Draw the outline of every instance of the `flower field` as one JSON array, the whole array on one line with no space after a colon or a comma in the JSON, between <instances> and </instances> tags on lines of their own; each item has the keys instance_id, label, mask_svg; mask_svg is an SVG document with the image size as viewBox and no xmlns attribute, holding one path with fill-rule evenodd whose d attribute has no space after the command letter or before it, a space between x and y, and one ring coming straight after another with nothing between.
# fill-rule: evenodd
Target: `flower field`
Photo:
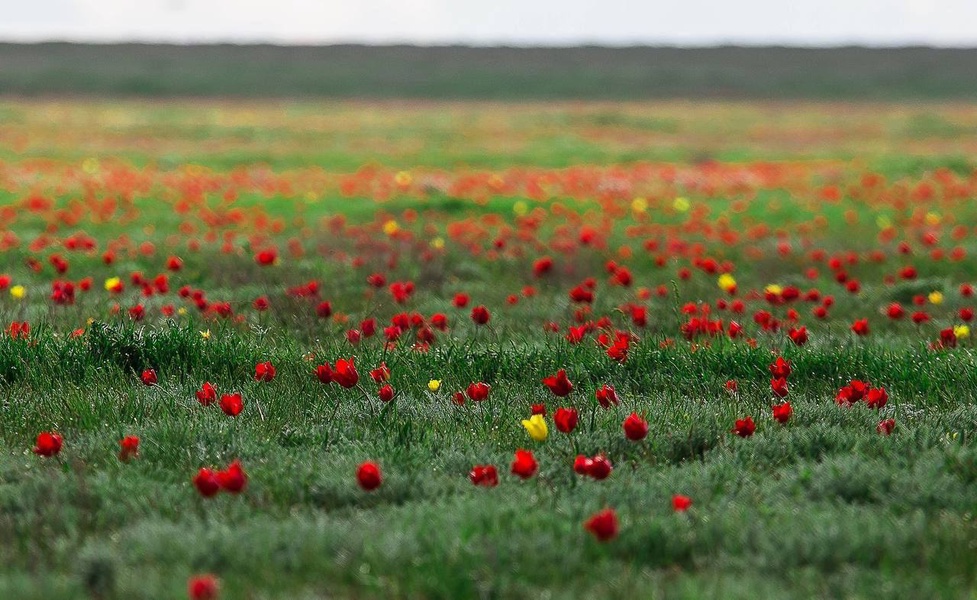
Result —
<instances>
[{"instance_id":1,"label":"flower field","mask_svg":"<svg viewBox=\"0 0 977 600\"><path fill-rule=\"evenodd\" d=\"M971 330L977 305L977 109L964 105L770 103L377 103L4 101L0 113L0 598L188 598L850 597L967 598L977 591L977 362Z\"/></svg>"}]
</instances>

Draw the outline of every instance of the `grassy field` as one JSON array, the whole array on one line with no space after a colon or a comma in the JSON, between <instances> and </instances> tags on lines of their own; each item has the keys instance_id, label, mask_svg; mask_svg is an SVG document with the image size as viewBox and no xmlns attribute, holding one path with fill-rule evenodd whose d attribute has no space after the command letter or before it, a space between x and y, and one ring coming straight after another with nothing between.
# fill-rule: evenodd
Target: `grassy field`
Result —
<instances>
[{"instance_id":1,"label":"grassy field","mask_svg":"<svg viewBox=\"0 0 977 600\"><path fill-rule=\"evenodd\" d=\"M191 578L212 573L224 598L819 597L972 598L977 591L977 367L970 330L977 274L976 108L966 104L427 103L18 101L0 101L0 561L0 598L186 598ZM376 489L356 474L368 460L381 469ZM584 526L605 509L613 512L617 527ZM562 369L573 386L568 390L543 383ZM515 464L517 450L530 450L537 465ZM341 361L355 360L356 382Z\"/></svg>"}]
</instances>

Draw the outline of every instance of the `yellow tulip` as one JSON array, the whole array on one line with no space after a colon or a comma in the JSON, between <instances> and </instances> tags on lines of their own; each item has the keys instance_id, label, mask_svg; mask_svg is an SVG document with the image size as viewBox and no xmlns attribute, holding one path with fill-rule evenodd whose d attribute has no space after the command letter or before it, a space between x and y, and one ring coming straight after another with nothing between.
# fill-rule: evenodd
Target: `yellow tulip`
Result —
<instances>
[{"instance_id":1,"label":"yellow tulip","mask_svg":"<svg viewBox=\"0 0 977 600\"><path fill-rule=\"evenodd\" d=\"M395 234L399 231L399 224L394 220L389 220L384 223L383 227L383 231L386 235L391 236Z\"/></svg>"},{"instance_id":2,"label":"yellow tulip","mask_svg":"<svg viewBox=\"0 0 977 600\"><path fill-rule=\"evenodd\" d=\"M673 207L676 211L680 212L684 212L688 210L691 205L688 199L681 197L676 197L673 203Z\"/></svg>"},{"instance_id":3,"label":"yellow tulip","mask_svg":"<svg viewBox=\"0 0 977 600\"><path fill-rule=\"evenodd\" d=\"M118 277L112 277L105 280L104 285L104 289L107 291L115 291L121 283L121 279Z\"/></svg>"},{"instance_id":4,"label":"yellow tulip","mask_svg":"<svg viewBox=\"0 0 977 600\"><path fill-rule=\"evenodd\" d=\"M964 339L969 337L970 333L970 329L968 325L958 325L953 328L953 331L956 338L960 339Z\"/></svg>"},{"instance_id":5,"label":"yellow tulip","mask_svg":"<svg viewBox=\"0 0 977 600\"><path fill-rule=\"evenodd\" d=\"M522 420L522 424L532 438L536 441L545 441L548 436L548 429L544 417L538 414L530 416L530 419Z\"/></svg>"},{"instance_id":6,"label":"yellow tulip","mask_svg":"<svg viewBox=\"0 0 977 600\"><path fill-rule=\"evenodd\" d=\"M441 380L432 379L428 383L428 389L432 392L437 392L440 388L441 384Z\"/></svg>"},{"instance_id":7,"label":"yellow tulip","mask_svg":"<svg viewBox=\"0 0 977 600\"><path fill-rule=\"evenodd\" d=\"M15 285L10 288L10 294L13 298L18 299L22 299L26 294L26 288L21 285Z\"/></svg>"},{"instance_id":8,"label":"yellow tulip","mask_svg":"<svg viewBox=\"0 0 977 600\"><path fill-rule=\"evenodd\" d=\"M934 291L928 295L928 299L931 304L937 305L942 304L944 298L942 293L938 291Z\"/></svg>"},{"instance_id":9,"label":"yellow tulip","mask_svg":"<svg viewBox=\"0 0 977 600\"><path fill-rule=\"evenodd\" d=\"M723 290L727 292L736 288L737 284L735 278L728 273L724 273L718 277L718 286Z\"/></svg>"},{"instance_id":10,"label":"yellow tulip","mask_svg":"<svg viewBox=\"0 0 977 600\"><path fill-rule=\"evenodd\" d=\"M642 197L639 197L632 200L631 207L634 212L640 213L644 213L648 207L648 203L646 199Z\"/></svg>"}]
</instances>

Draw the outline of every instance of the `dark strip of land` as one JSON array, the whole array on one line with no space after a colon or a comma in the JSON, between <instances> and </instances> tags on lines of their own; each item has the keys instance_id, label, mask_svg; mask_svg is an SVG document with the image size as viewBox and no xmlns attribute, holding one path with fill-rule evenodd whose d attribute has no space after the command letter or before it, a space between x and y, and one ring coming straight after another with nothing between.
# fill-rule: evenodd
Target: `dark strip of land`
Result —
<instances>
[{"instance_id":1,"label":"dark strip of land","mask_svg":"<svg viewBox=\"0 0 977 600\"><path fill-rule=\"evenodd\" d=\"M579 47L557 48L370 46L175 45L42 43L38 44L0 44L0 95L193 96L274 98L279 97L478 99L516 100L575 99L635 100L657 98L899 100L977 100L977 49L839 47L835 48L742 47L679 48L653 47Z\"/></svg>"}]
</instances>

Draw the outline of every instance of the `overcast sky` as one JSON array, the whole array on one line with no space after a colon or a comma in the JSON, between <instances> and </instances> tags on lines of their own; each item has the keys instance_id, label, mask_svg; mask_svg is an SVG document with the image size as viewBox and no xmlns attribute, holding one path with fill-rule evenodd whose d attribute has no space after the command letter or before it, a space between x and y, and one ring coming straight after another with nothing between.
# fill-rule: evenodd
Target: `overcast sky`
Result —
<instances>
[{"instance_id":1,"label":"overcast sky","mask_svg":"<svg viewBox=\"0 0 977 600\"><path fill-rule=\"evenodd\" d=\"M99 41L241 42L254 41L290 44L352 42L383 43L558 44L591 43L614 44L715 44L720 43L830 45L853 43L873 45L924 44L947 46L977 45L977 0L671 0L437 0L0 0L0 39L29 41L55 39Z\"/></svg>"}]
</instances>

